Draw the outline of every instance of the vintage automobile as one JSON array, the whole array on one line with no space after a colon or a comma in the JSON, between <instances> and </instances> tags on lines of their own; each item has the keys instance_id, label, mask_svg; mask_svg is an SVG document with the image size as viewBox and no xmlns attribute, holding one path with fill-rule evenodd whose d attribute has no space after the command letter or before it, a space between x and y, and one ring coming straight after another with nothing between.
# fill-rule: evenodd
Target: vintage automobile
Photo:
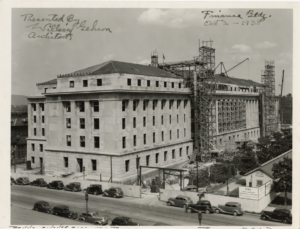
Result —
<instances>
[{"instance_id":1,"label":"vintage automobile","mask_svg":"<svg viewBox=\"0 0 300 229\"><path fill-rule=\"evenodd\" d=\"M88 188L83 190L83 191L89 193L87 194L91 194L98 195L103 193L102 189L102 185L98 184L91 184Z\"/></svg>"},{"instance_id":2,"label":"vintage automobile","mask_svg":"<svg viewBox=\"0 0 300 229\"><path fill-rule=\"evenodd\" d=\"M35 203L33 209L33 210L41 212L44 212L50 214L52 211L52 209L48 202L44 201L39 201Z\"/></svg>"},{"instance_id":3,"label":"vintage automobile","mask_svg":"<svg viewBox=\"0 0 300 229\"><path fill-rule=\"evenodd\" d=\"M31 182L30 185L34 186L45 187L48 185L46 181L45 182L43 178L37 178L37 179Z\"/></svg>"},{"instance_id":4,"label":"vintage automobile","mask_svg":"<svg viewBox=\"0 0 300 229\"><path fill-rule=\"evenodd\" d=\"M196 203L198 204L188 204L186 210L187 213L195 212L202 211L200 212L205 212L207 214L214 213L215 211L215 207L212 207L210 201L206 200L201 200Z\"/></svg>"},{"instance_id":5,"label":"vintage automobile","mask_svg":"<svg viewBox=\"0 0 300 229\"><path fill-rule=\"evenodd\" d=\"M186 209L186 208L189 204L193 204L192 200L189 198L191 197L185 196L180 195L174 198L171 198L171 197L168 199L167 204L169 206L177 206L182 207Z\"/></svg>"},{"instance_id":6,"label":"vintage automobile","mask_svg":"<svg viewBox=\"0 0 300 229\"><path fill-rule=\"evenodd\" d=\"M68 206L64 205L61 205L53 207L53 212L52 210L53 215L61 216L73 219L77 219L78 215L76 212L70 211Z\"/></svg>"},{"instance_id":7,"label":"vintage automobile","mask_svg":"<svg viewBox=\"0 0 300 229\"><path fill-rule=\"evenodd\" d=\"M108 219L109 218L100 216L98 212L89 212L88 214L86 213L82 213L78 218L79 221L83 221L99 225L106 225L108 223Z\"/></svg>"},{"instance_id":8,"label":"vintage automobile","mask_svg":"<svg viewBox=\"0 0 300 229\"><path fill-rule=\"evenodd\" d=\"M65 192L66 191L70 191L77 192L82 190L81 187L81 186L80 182L72 182L70 183L64 187Z\"/></svg>"},{"instance_id":9,"label":"vintage automobile","mask_svg":"<svg viewBox=\"0 0 300 229\"><path fill-rule=\"evenodd\" d=\"M279 221L283 223L288 224L286 223L292 224L292 215L291 210L287 209L281 209L277 208L273 211L263 211L260 218L263 220L270 220Z\"/></svg>"},{"instance_id":10,"label":"vintage automobile","mask_svg":"<svg viewBox=\"0 0 300 229\"><path fill-rule=\"evenodd\" d=\"M47 187L51 189L61 189L59 190L64 189L64 185L62 181L58 180L53 180L55 181L50 182Z\"/></svg>"},{"instance_id":11,"label":"vintage automobile","mask_svg":"<svg viewBox=\"0 0 300 229\"><path fill-rule=\"evenodd\" d=\"M123 197L123 192L121 188L116 187L112 187L112 188L107 189L109 190L104 190L103 195L104 196L108 196L116 198L119 197Z\"/></svg>"},{"instance_id":12,"label":"vintage automobile","mask_svg":"<svg viewBox=\"0 0 300 229\"><path fill-rule=\"evenodd\" d=\"M111 226L140 226L139 224L132 221L131 218L127 217L117 217L112 221Z\"/></svg>"},{"instance_id":13,"label":"vintage automobile","mask_svg":"<svg viewBox=\"0 0 300 229\"><path fill-rule=\"evenodd\" d=\"M218 205L218 207L216 207L215 212L216 213L218 214L219 213L231 214L235 216L239 215L243 215L243 211L241 207L241 204L237 202L228 202L224 205Z\"/></svg>"},{"instance_id":14,"label":"vintage automobile","mask_svg":"<svg viewBox=\"0 0 300 229\"><path fill-rule=\"evenodd\" d=\"M26 177L20 177L16 179L16 184L21 185L29 185L30 183L29 179Z\"/></svg>"},{"instance_id":15,"label":"vintage automobile","mask_svg":"<svg viewBox=\"0 0 300 229\"><path fill-rule=\"evenodd\" d=\"M13 184L17 184L16 183L15 179L11 177L11 185Z\"/></svg>"}]
</instances>

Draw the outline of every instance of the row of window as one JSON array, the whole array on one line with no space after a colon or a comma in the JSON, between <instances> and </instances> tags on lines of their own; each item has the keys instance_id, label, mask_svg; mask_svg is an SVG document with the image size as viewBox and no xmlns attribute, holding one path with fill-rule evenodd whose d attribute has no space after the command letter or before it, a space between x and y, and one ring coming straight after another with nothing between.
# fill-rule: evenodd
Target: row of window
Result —
<instances>
[{"instance_id":1,"label":"row of window","mask_svg":"<svg viewBox=\"0 0 300 229\"><path fill-rule=\"evenodd\" d=\"M40 110L43 111L44 111L44 103L39 103ZM36 111L36 107L37 109L36 105L37 104L31 104L33 111Z\"/></svg>"},{"instance_id":2,"label":"row of window","mask_svg":"<svg viewBox=\"0 0 300 229\"><path fill-rule=\"evenodd\" d=\"M130 168L130 160L126 160L125 163L125 172L129 172ZM146 166L151 166L150 161L150 155L147 155L146 158ZM156 153L155 156L155 164L159 163L159 157L160 153ZM168 159L168 151L164 151L164 161L167 161ZM138 157L137 159L136 157L136 166L139 167L140 165L140 158L142 157ZM175 149L173 149L172 152L172 159L174 159L176 158ZM179 148L179 157L182 157L182 148ZM186 155L190 154L189 153L189 146L186 146Z\"/></svg>"},{"instance_id":3,"label":"row of window","mask_svg":"<svg viewBox=\"0 0 300 229\"><path fill-rule=\"evenodd\" d=\"M45 118L46 117L42 116L41 123L45 123ZM33 118L34 116L34 123L38 122L37 121L37 118L34 114Z\"/></svg>"},{"instance_id":4,"label":"row of window","mask_svg":"<svg viewBox=\"0 0 300 229\"><path fill-rule=\"evenodd\" d=\"M35 157L32 156L31 159L32 164L35 164ZM43 158L42 157L38 158L40 159L40 164L43 164Z\"/></svg>"},{"instance_id":5,"label":"row of window","mask_svg":"<svg viewBox=\"0 0 300 229\"><path fill-rule=\"evenodd\" d=\"M43 152L43 144L39 144L39 152ZM35 149L35 145L33 142L31 145L31 149L34 153Z\"/></svg>"},{"instance_id":6,"label":"row of window","mask_svg":"<svg viewBox=\"0 0 300 229\"><path fill-rule=\"evenodd\" d=\"M36 136L37 134L37 128L33 128L33 135ZM45 136L45 128L42 128L42 136Z\"/></svg>"},{"instance_id":7,"label":"row of window","mask_svg":"<svg viewBox=\"0 0 300 229\"><path fill-rule=\"evenodd\" d=\"M93 159L91 159L92 169L93 171L97 171L97 160ZM69 158L67 157L63 157L64 159L64 167L67 168L69 167Z\"/></svg>"},{"instance_id":8,"label":"row of window","mask_svg":"<svg viewBox=\"0 0 300 229\"><path fill-rule=\"evenodd\" d=\"M129 103L129 100L122 100L122 111L126 111L127 108ZM133 100L133 111L136 111L139 105L140 100ZM144 111L148 108L149 100L143 100L143 109ZM152 109L155 110L157 106L158 102L158 100L153 100L152 105ZM167 101L168 100L161 100L161 110L163 110ZM174 100L169 100L169 109L172 109L174 102ZM181 100L177 100L177 109L179 109L181 102ZM184 100L184 107L185 109L188 102L188 100Z\"/></svg>"},{"instance_id":9,"label":"row of window","mask_svg":"<svg viewBox=\"0 0 300 229\"><path fill-rule=\"evenodd\" d=\"M94 136L94 148L100 148L100 137L98 136ZM85 147L86 143L85 145L85 136L79 136L80 147ZM67 135L66 138L66 145L68 146L72 146L71 139L71 135Z\"/></svg>"},{"instance_id":10,"label":"row of window","mask_svg":"<svg viewBox=\"0 0 300 229\"><path fill-rule=\"evenodd\" d=\"M126 136L123 136L122 139L122 148L125 149L126 147ZM134 147L137 146L137 135L133 135L133 145ZM154 131L152 134L152 143L155 143L156 141L156 134ZM143 142L145 146L147 143L147 134L143 134ZM164 141L164 137L165 135L164 131L161 131L161 141ZM179 139L180 138L179 129L177 129L177 139ZM170 130L169 133L170 140L172 140L172 130ZM186 137L186 130L184 127L184 137Z\"/></svg>"},{"instance_id":11,"label":"row of window","mask_svg":"<svg viewBox=\"0 0 300 229\"><path fill-rule=\"evenodd\" d=\"M250 133L251 135L251 137L257 137L255 136L259 137L259 130L255 131L253 131L246 133L244 133L244 139L249 139L250 137ZM236 135L228 136L228 140L231 141L231 140L235 141L235 140L239 141L240 139L239 134L238 134L235 136ZM222 145L222 138L219 139L220 145ZM236 136L237 138L237 139L235 138Z\"/></svg>"}]
</instances>

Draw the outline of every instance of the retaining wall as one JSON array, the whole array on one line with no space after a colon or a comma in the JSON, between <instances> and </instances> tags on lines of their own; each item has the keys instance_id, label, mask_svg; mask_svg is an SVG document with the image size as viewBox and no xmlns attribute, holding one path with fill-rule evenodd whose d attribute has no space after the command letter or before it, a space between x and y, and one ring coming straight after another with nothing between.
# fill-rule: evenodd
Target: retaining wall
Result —
<instances>
[{"instance_id":1,"label":"retaining wall","mask_svg":"<svg viewBox=\"0 0 300 229\"><path fill-rule=\"evenodd\" d=\"M79 182L81 183L81 187L82 189L86 189L88 187L92 184L101 184L102 186L102 190L109 189L107 188L114 187L119 187L122 189L125 196L141 198L141 193L140 186L125 185L119 184L110 183L106 182L94 181L83 180L64 178L59 177L43 176L39 175L27 174L11 173L11 178L12 176L15 180L19 177L28 177L29 181L32 181L38 178L42 178L48 183L54 180L61 180L64 184L65 185L70 183L71 182Z\"/></svg>"}]
</instances>

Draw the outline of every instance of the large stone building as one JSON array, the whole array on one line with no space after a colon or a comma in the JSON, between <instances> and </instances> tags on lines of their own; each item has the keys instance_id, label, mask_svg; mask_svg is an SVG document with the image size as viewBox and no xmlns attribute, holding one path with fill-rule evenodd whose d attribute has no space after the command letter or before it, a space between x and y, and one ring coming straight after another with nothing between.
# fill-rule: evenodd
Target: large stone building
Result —
<instances>
[{"instance_id":1,"label":"large stone building","mask_svg":"<svg viewBox=\"0 0 300 229\"><path fill-rule=\"evenodd\" d=\"M97 176L107 180L112 176L114 181L120 181L136 178L137 174L136 164L148 166L163 167L175 166L186 161L193 150L191 122L191 90L187 88L183 79L156 67L114 61L110 61L105 63L64 75L59 75L56 79L46 82L37 84L37 94L28 98L28 120L29 130L27 157L31 161L33 166L40 163L44 163L46 171L54 171L58 173L71 172L82 172L84 167L87 174ZM217 88L216 95L216 142L213 142L217 150L234 145L236 141L249 140L257 141L261 133L261 118L260 104L262 88L260 84L250 80L246 80L216 75ZM276 99L276 116L278 113L278 99Z\"/></svg>"}]
</instances>

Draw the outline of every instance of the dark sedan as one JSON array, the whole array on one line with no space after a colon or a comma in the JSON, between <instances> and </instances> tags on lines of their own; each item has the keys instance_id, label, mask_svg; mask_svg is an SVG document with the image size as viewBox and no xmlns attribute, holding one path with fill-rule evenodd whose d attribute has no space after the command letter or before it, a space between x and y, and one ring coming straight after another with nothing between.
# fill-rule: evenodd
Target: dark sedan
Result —
<instances>
[{"instance_id":1,"label":"dark sedan","mask_svg":"<svg viewBox=\"0 0 300 229\"><path fill-rule=\"evenodd\" d=\"M37 179L31 182L30 185L34 186L45 187L48 185L46 181L45 182L43 178L37 178Z\"/></svg>"}]
</instances>

